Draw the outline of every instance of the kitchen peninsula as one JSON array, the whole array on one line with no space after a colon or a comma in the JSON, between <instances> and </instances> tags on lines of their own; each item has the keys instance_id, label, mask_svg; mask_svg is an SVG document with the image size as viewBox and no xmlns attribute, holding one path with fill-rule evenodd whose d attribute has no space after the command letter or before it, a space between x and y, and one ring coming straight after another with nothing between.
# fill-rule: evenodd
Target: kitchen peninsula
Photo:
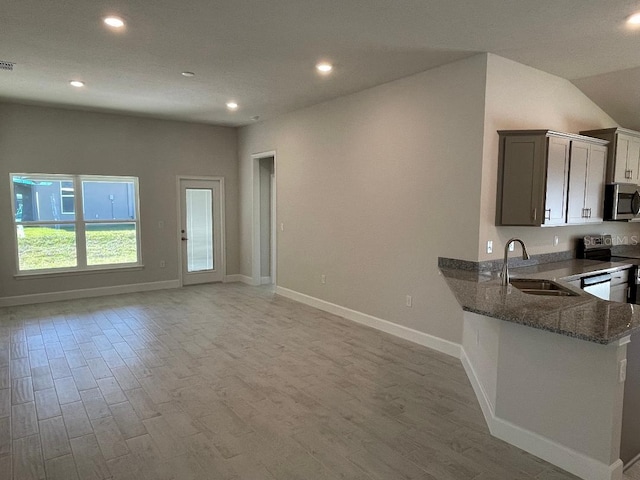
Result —
<instances>
[{"instance_id":1,"label":"kitchen peninsula","mask_svg":"<svg viewBox=\"0 0 640 480\"><path fill-rule=\"evenodd\" d=\"M502 286L496 272L469 269L469 262L440 258L439 268L464 311L463 348L462 360L493 435L532 453L586 480L621 480L623 464L620 458L620 445L627 346L631 335L640 330L640 311L636 305L601 300L584 292L570 283L584 275L602 271L613 272L631 267L626 263L570 260L511 269L512 277L544 279L556 282L572 294L565 296L530 295L510 285Z\"/></svg>"}]
</instances>

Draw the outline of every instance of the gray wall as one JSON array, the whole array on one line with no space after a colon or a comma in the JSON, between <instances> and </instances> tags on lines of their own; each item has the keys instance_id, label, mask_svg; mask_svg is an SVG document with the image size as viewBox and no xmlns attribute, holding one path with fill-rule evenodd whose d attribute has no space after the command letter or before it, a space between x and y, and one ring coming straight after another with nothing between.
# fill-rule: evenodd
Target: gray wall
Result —
<instances>
[{"instance_id":1,"label":"gray wall","mask_svg":"<svg viewBox=\"0 0 640 480\"><path fill-rule=\"evenodd\" d=\"M576 132L581 129L615 125L615 122L568 81L487 53L244 128L240 131L241 248L242 274L252 276L252 154L275 149L278 163L278 224L284 223L284 231L278 231L278 285L283 287L456 342L461 342L461 312L438 273L437 256L474 260L500 257L501 245L510 236L522 236L530 245L532 254L573 249L576 236L604 231L625 235L638 231L637 225L615 224L547 229L494 227L498 129L547 128ZM494 240L494 254L484 254L486 240ZM405 295L413 295L414 308L405 307ZM552 247L554 234L560 235L560 245ZM319 283L322 274L327 276L326 286Z\"/></svg>"},{"instance_id":2,"label":"gray wall","mask_svg":"<svg viewBox=\"0 0 640 480\"><path fill-rule=\"evenodd\" d=\"M0 230L0 297L77 289L178 279L177 208L176 175L225 176L226 217L227 274L239 273L237 130L232 128L143 118L4 103L0 105L0 216L3 226ZM58 173L135 176L139 177L143 270L117 273L99 273L50 278L14 279L14 238L11 228L9 172L32 173ZM160 268L160 260L166 260L166 268ZM162 220L164 228L158 227Z\"/></svg>"},{"instance_id":3,"label":"gray wall","mask_svg":"<svg viewBox=\"0 0 640 480\"><path fill-rule=\"evenodd\" d=\"M483 130L486 56L480 55L241 129L240 138L242 274L252 276L252 239L253 171L251 154L275 150L277 166L277 221L284 224L284 231L278 230L277 285L453 341L461 341L462 313L437 269L437 255L477 259ZM405 295L413 296L413 308L405 307ZM326 285L320 283L321 275L326 275Z\"/></svg>"}]
</instances>

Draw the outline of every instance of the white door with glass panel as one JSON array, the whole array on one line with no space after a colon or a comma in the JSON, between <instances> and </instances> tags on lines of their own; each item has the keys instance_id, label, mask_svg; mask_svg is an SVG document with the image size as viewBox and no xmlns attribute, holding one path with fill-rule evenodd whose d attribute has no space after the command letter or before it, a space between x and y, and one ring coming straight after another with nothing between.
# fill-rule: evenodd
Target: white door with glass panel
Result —
<instances>
[{"instance_id":1,"label":"white door with glass panel","mask_svg":"<svg viewBox=\"0 0 640 480\"><path fill-rule=\"evenodd\" d=\"M194 180L180 179L181 206L180 224L180 235L182 258L182 285L223 281L224 272L222 241L222 197L220 180Z\"/></svg>"}]
</instances>

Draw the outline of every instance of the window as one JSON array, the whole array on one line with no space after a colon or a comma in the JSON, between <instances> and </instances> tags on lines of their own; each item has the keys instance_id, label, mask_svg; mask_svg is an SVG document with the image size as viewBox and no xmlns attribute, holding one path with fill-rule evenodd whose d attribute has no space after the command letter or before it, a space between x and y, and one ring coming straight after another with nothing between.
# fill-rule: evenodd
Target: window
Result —
<instances>
[{"instance_id":1,"label":"window","mask_svg":"<svg viewBox=\"0 0 640 480\"><path fill-rule=\"evenodd\" d=\"M74 189L73 182L60 182L61 212L63 214L75 214L74 195Z\"/></svg>"},{"instance_id":2,"label":"window","mask_svg":"<svg viewBox=\"0 0 640 480\"><path fill-rule=\"evenodd\" d=\"M140 239L138 193L138 179L134 177L115 177L31 174L11 174L12 201L16 239L18 272L48 272L89 270L140 265Z\"/></svg>"}]
</instances>

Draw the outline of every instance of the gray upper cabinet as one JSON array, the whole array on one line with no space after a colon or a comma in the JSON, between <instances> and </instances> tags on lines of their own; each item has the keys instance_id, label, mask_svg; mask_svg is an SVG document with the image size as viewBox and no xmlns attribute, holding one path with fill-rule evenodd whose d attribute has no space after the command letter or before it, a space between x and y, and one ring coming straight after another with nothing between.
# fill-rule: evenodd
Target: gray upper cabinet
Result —
<instances>
[{"instance_id":1,"label":"gray upper cabinet","mask_svg":"<svg viewBox=\"0 0 640 480\"><path fill-rule=\"evenodd\" d=\"M604 186L604 173L608 142L579 135L569 134L546 130L499 131L500 141L496 225L509 226L551 226L602 221ZM576 161L571 157L575 151Z\"/></svg>"},{"instance_id":2,"label":"gray upper cabinet","mask_svg":"<svg viewBox=\"0 0 640 480\"><path fill-rule=\"evenodd\" d=\"M617 127L607 129L584 131L581 134L606 140L610 142L607 162L606 177L606 183L625 183L640 184L640 132Z\"/></svg>"}]
</instances>

